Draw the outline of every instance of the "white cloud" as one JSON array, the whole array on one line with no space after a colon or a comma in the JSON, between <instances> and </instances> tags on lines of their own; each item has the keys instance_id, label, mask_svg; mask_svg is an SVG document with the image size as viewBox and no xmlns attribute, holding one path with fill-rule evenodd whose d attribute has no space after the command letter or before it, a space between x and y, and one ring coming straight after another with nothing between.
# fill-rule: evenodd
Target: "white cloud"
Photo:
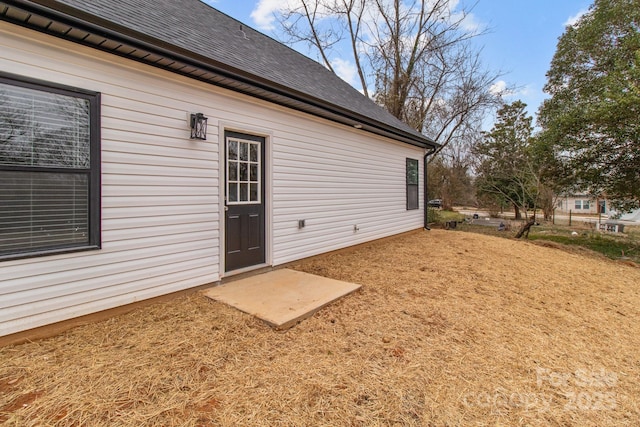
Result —
<instances>
[{"instance_id":1,"label":"white cloud","mask_svg":"<svg viewBox=\"0 0 640 427\"><path fill-rule=\"evenodd\" d=\"M575 15L571 16L565 21L563 25L566 27L567 26L574 26L578 22L581 17L588 13L588 9L582 9Z\"/></svg>"},{"instance_id":2,"label":"white cloud","mask_svg":"<svg viewBox=\"0 0 640 427\"><path fill-rule=\"evenodd\" d=\"M264 31L270 31L276 29L275 23L277 14L285 11L301 9L302 8L302 4L301 0L259 0L250 15L253 21L258 28ZM327 18L331 16L331 13L321 4L317 12L316 19Z\"/></svg>"},{"instance_id":3,"label":"white cloud","mask_svg":"<svg viewBox=\"0 0 640 427\"><path fill-rule=\"evenodd\" d=\"M525 97L529 97L534 95L536 91L530 84L529 85L525 85L525 86L518 89L514 94L520 96Z\"/></svg>"},{"instance_id":4,"label":"white cloud","mask_svg":"<svg viewBox=\"0 0 640 427\"><path fill-rule=\"evenodd\" d=\"M466 15L466 16L462 22L462 27L466 30L473 33L480 32L485 28L485 24L478 20L474 14L470 13Z\"/></svg>"},{"instance_id":5,"label":"white cloud","mask_svg":"<svg viewBox=\"0 0 640 427\"><path fill-rule=\"evenodd\" d=\"M504 80L500 80L496 82L489 88L489 92L494 95L504 95L507 87L507 83Z\"/></svg>"},{"instance_id":6,"label":"white cloud","mask_svg":"<svg viewBox=\"0 0 640 427\"><path fill-rule=\"evenodd\" d=\"M351 85L355 87L360 86L357 71L355 64L349 61L337 58L333 60L332 59L331 64L336 74L345 81Z\"/></svg>"},{"instance_id":7,"label":"white cloud","mask_svg":"<svg viewBox=\"0 0 640 427\"><path fill-rule=\"evenodd\" d=\"M477 19L473 13L468 13L464 16L462 12L456 12L451 14L449 19L451 22L455 22L460 21L460 28L471 33L477 33L484 29L485 25Z\"/></svg>"},{"instance_id":8,"label":"white cloud","mask_svg":"<svg viewBox=\"0 0 640 427\"><path fill-rule=\"evenodd\" d=\"M489 91L492 95L501 96L510 99L521 99L526 100L531 97L535 97L537 92L535 88L530 84L515 87L507 82L503 80L497 80L494 84L490 86Z\"/></svg>"},{"instance_id":9,"label":"white cloud","mask_svg":"<svg viewBox=\"0 0 640 427\"><path fill-rule=\"evenodd\" d=\"M274 23L275 19L274 13L282 10L287 7L287 2L280 0L260 0L251 13L251 18L258 28L262 30L271 30L275 29Z\"/></svg>"},{"instance_id":10,"label":"white cloud","mask_svg":"<svg viewBox=\"0 0 640 427\"><path fill-rule=\"evenodd\" d=\"M444 14L448 22L460 22L460 28L471 33L476 33L481 31L487 26L483 23L472 13L467 10L463 4L461 11L457 9L460 4L460 0L449 0L446 6L447 10ZM431 0L431 7L435 7L437 1Z\"/></svg>"}]
</instances>

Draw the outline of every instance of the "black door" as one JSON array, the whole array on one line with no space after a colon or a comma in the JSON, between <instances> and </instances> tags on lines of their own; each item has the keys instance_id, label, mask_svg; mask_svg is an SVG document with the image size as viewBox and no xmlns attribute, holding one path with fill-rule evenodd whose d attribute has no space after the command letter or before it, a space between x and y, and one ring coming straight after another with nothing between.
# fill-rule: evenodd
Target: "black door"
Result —
<instances>
[{"instance_id":1,"label":"black door","mask_svg":"<svg viewBox=\"0 0 640 427\"><path fill-rule=\"evenodd\" d=\"M225 158L226 162L225 187L225 222L226 226L225 257L225 272L264 263L265 259L265 178L264 162L265 154L265 138L233 132L225 131Z\"/></svg>"}]
</instances>

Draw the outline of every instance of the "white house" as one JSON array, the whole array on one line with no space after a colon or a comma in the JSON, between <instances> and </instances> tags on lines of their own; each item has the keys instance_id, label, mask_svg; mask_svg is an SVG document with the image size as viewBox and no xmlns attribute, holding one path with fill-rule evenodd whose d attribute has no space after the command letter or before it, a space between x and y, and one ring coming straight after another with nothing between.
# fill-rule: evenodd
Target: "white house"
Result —
<instances>
[{"instance_id":1,"label":"white house","mask_svg":"<svg viewBox=\"0 0 640 427\"><path fill-rule=\"evenodd\" d=\"M322 66L197 0L62 0L0 1L0 337L72 318L211 283L240 272L283 263L422 227L425 219L424 160L435 144L379 107ZM192 138L192 126L200 131L206 117L206 139Z\"/></svg>"},{"instance_id":2,"label":"white house","mask_svg":"<svg viewBox=\"0 0 640 427\"><path fill-rule=\"evenodd\" d=\"M603 214L608 213L608 208L606 199L602 198L594 198L586 194L565 194L557 197L556 206L557 211L567 213L571 212L575 214L596 214L601 213Z\"/></svg>"}]
</instances>

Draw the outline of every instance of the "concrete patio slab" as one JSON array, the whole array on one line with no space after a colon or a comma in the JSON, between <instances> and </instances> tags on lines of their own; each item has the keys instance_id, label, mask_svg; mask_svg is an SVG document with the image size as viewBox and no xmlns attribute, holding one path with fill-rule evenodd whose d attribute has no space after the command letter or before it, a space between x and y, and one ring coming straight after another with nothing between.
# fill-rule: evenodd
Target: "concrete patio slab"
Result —
<instances>
[{"instance_id":1,"label":"concrete patio slab","mask_svg":"<svg viewBox=\"0 0 640 427\"><path fill-rule=\"evenodd\" d=\"M210 298L227 304L244 312L258 317L277 329L287 329L312 315L326 305L358 289L360 285L336 280L288 269L279 269L273 271L226 283L222 285L203 291L204 295Z\"/></svg>"}]
</instances>

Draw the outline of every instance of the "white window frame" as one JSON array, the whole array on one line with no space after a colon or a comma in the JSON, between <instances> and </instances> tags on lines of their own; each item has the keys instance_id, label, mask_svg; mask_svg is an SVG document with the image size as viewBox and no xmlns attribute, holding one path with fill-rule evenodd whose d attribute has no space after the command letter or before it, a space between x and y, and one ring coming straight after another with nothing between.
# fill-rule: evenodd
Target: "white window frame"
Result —
<instances>
[{"instance_id":1,"label":"white window frame","mask_svg":"<svg viewBox=\"0 0 640 427\"><path fill-rule=\"evenodd\" d=\"M226 177L225 180L227 204L230 205L243 205L262 204L262 151L261 142L233 137L227 137L225 141L226 146L225 173ZM255 181L251 181L250 168L251 164L257 164L258 172L257 170L257 200L251 200L243 201L239 200L235 201L231 201L229 197L230 180L228 174L230 162L234 162L239 166L240 163L247 163L248 167L247 174L249 179L246 181L240 181L240 172L238 168L237 173L237 180L233 181L233 185L237 185L238 192L237 195L240 200L240 184L245 183L249 185L248 192L248 198L250 198L251 193L249 184L256 183ZM238 158L230 160L229 157L229 141L235 141L239 143L248 143L248 160L246 161L240 160L240 149L238 144ZM251 161L250 152L251 145L257 146L257 162Z\"/></svg>"}]
</instances>

